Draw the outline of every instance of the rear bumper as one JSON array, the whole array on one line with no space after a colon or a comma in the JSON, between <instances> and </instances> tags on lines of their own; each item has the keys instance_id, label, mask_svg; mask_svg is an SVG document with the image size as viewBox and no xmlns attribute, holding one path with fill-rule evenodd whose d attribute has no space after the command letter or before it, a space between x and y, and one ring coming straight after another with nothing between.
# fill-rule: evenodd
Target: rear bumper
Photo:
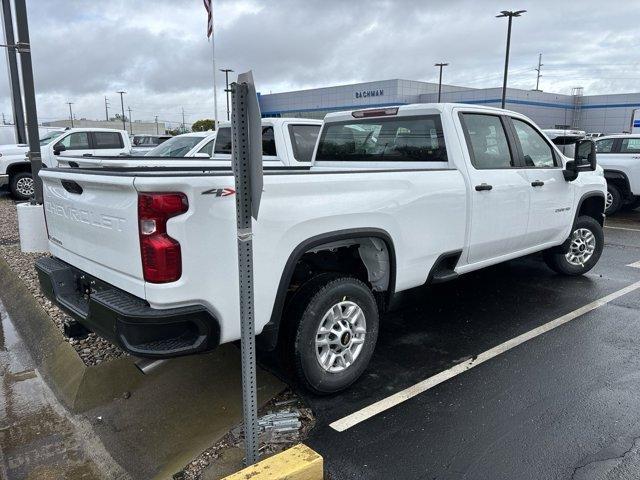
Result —
<instances>
[{"instance_id":1,"label":"rear bumper","mask_svg":"<svg viewBox=\"0 0 640 480\"><path fill-rule=\"evenodd\" d=\"M88 329L135 356L150 358L167 358L209 351L219 344L220 329L217 321L206 308L200 305L167 309L154 309L145 301L87 274L56 258L47 257L37 260L35 265L43 293L52 301Z\"/></svg>"}]
</instances>

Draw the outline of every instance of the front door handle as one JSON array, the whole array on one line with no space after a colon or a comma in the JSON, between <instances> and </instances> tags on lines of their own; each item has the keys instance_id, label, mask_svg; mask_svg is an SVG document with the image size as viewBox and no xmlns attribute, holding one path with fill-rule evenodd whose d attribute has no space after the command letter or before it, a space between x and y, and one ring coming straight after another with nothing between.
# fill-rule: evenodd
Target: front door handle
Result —
<instances>
[{"instance_id":1,"label":"front door handle","mask_svg":"<svg viewBox=\"0 0 640 480\"><path fill-rule=\"evenodd\" d=\"M475 190L478 191L489 191L493 189L492 185L485 183L481 183L483 184L477 185L475 186Z\"/></svg>"},{"instance_id":2,"label":"front door handle","mask_svg":"<svg viewBox=\"0 0 640 480\"><path fill-rule=\"evenodd\" d=\"M541 187L545 184L543 183L545 182L538 180L531 182L531 186L534 187Z\"/></svg>"},{"instance_id":3,"label":"front door handle","mask_svg":"<svg viewBox=\"0 0 640 480\"><path fill-rule=\"evenodd\" d=\"M94 155L90 153L86 153L81 156L86 157L91 157Z\"/></svg>"}]
</instances>

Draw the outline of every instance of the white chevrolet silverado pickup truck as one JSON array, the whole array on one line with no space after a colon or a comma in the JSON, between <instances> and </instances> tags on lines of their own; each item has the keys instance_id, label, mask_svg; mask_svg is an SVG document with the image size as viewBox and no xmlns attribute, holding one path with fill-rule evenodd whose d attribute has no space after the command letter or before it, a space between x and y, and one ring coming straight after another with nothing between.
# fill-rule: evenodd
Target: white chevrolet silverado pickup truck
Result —
<instances>
[{"instance_id":1,"label":"white chevrolet silverado pickup truck","mask_svg":"<svg viewBox=\"0 0 640 480\"><path fill-rule=\"evenodd\" d=\"M260 216L254 224L255 317L259 343L268 348L278 348L301 383L315 393L331 393L347 387L365 371L376 344L380 315L397 292L454 279L459 275L542 250L549 266L560 274L579 275L591 269L601 256L606 185L601 168L596 166L594 142L585 139L577 146L575 159L565 158L528 118L506 110L458 104L425 104L327 114L310 168L265 168ZM88 328L137 356L157 359L202 352L240 338L234 178L229 168L102 168L86 169L57 168L41 171L51 256L35 263L44 293Z\"/></svg>"},{"instance_id":2,"label":"white chevrolet silverado pickup truck","mask_svg":"<svg viewBox=\"0 0 640 480\"><path fill-rule=\"evenodd\" d=\"M127 131L101 128L73 128L61 131L51 132L40 140L41 155L42 163L45 168L58 166L58 159L62 156L72 155L84 157L90 157L95 155L106 156L129 155L131 146ZM27 200L33 195L34 187L31 171L31 164L27 156L28 146L20 145L18 149L14 149L0 153L0 186L8 184L12 196L18 200Z\"/></svg>"}]
</instances>

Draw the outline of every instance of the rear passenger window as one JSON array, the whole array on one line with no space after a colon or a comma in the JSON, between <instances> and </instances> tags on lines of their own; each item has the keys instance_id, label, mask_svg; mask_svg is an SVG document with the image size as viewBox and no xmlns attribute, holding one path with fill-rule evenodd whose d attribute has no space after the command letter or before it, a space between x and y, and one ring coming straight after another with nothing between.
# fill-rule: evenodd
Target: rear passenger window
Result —
<instances>
[{"instance_id":1,"label":"rear passenger window","mask_svg":"<svg viewBox=\"0 0 640 480\"><path fill-rule=\"evenodd\" d=\"M600 140L596 141L596 149L597 153L612 153L614 143L614 139L602 139L604 140Z\"/></svg>"},{"instance_id":2,"label":"rear passenger window","mask_svg":"<svg viewBox=\"0 0 640 480\"><path fill-rule=\"evenodd\" d=\"M466 113L462 115L464 128L472 163L478 169L496 169L509 168L515 166L512 157L504 128L500 117L494 115L476 114Z\"/></svg>"},{"instance_id":3,"label":"rear passenger window","mask_svg":"<svg viewBox=\"0 0 640 480\"><path fill-rule=\"evenodd\" d=\"M262 131L262 152L263 156L277 156L275 140L274 135L274 131L273 127L269 126L270 127L264 127Z\"/></svg>"},{"instance_id":4,"label":"rear passenger window","mask_svg":"<svg viewBox=\"0 0 640 480\"><path fill-rule=\"evenodd\" d=\"M429 116L410 117L377 118L327 123L320 138L316 160L323 161L340 161L447 162L447 154L439 115L427 115Z\"/></svg>"},{"instance_id":5,"label":"rear passenger window","mask_svg":"<svg viewBox=\"0 0 640 480\"><path fill-rule=\"evenodd\" d=\"M225 128L220 128L217 133L216 138L214 152L217 154L231 154L231 129L227 127Z\"/></svg>"},{"instance_id":6,"label":"rear passenger window","mask_svg":"<svg viewBox=\"0 0 640 480\"><path fill-rule=\"evenodd\" d=\"M124 147L121 135L116 132L93 132L94 139L95 143L95 149L119 149Z\"/></svg>"},{"instance_id":7,"label":"rear passenger window","mask_svg":"<svg viewBox=\"0 0 640 480\"><path fill-rule=\"evenodd\" d=\"M518 119L512 118L513 123L521 146L524 159L524 163L526 167L543 168L548 168L556 166L552 148L532 126Z\"/></svg>"},{"instance_id":8,"label":"rear passenger window","mask_svg":"<svg viewBox=\"0 0 640 480\"><path fill-rule=\"evenodd\" d=\"M640 153L640 138L623 138L620 149L620 153Z\"/></svg>"}]
</instances>

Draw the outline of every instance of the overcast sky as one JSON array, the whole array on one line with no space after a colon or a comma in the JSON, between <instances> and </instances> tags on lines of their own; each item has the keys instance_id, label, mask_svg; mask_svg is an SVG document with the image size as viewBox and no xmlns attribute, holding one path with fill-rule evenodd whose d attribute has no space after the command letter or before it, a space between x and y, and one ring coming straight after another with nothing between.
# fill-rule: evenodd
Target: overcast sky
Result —
<instances>
[{"instance_id":1,"label":"overcast sky","mask_svg":"<svg viewBox=\"0 0 640 480\"><path fill-rule=\"evenodd\" d=\"M522 17L514 20L509 86L529 89L534 88L538 53L543 53L542 90L569 94L573 86L583 86L586 94L640 92L640 33L638 26L640 2L617 0L548 1L406 0L389 1L369 0L214 0L217 66L242 71L253 69L258 89L265 93L395 78L437 81L435 62L450 62L444 73L444 83L476 87L493 87L501 85L507 21L494 16L502 9L528 9ZM125 107L132 107L132 119L179 121L184 107L187 122L213 116L211 45L206 39L206 14L201 0L27 0L39 116L40 121L68 118L68 101L72 101L76 118L104 118L104 95L111 101L111 115L121 108L116 90L126 89ZM0 111L10 116L9 90L4 55L0 55ZM218 108L221 119L224 111L224 74L218 75Z\"/></svg>"}]
</instances>

